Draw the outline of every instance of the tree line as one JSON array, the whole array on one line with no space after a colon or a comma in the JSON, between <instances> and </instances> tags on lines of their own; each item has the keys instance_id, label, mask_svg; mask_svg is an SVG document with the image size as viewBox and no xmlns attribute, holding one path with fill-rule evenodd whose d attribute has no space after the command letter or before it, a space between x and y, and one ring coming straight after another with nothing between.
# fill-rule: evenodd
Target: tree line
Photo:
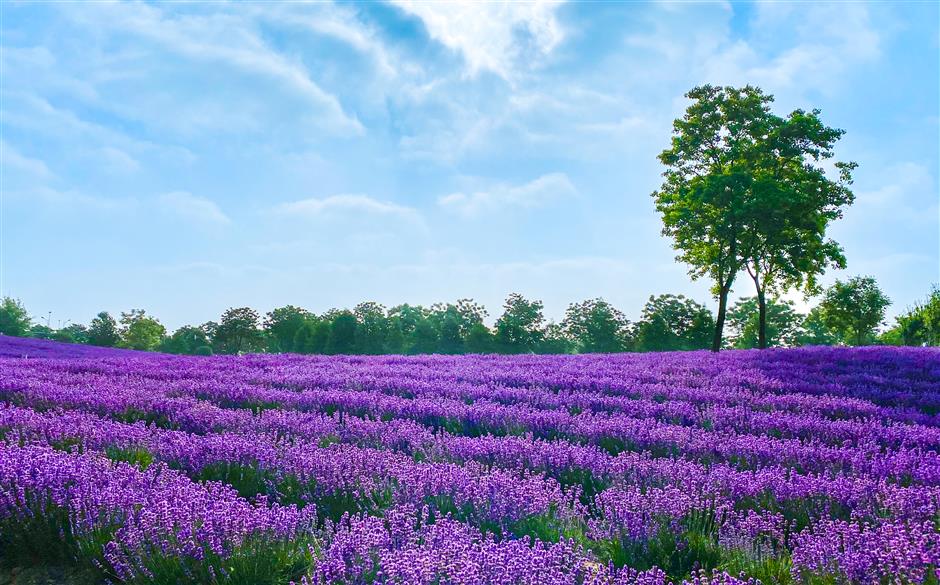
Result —
<instances>
[{"instance_id":1,"label":"tree line","mask_svg":"<svg viewBox=\"0 0 940 585\"><path fill-rule=\"evenodd\" d=\"M184 326L169 334L159 319L139 309L123 312L117 320L107 312L100 312L88 325L72 324L57 329L35 322L20 301L7 297L0 302L0 334L41 338L73 343L193 355L232 354L255 352L339 355L337 354L604 353L710 349L717 318L709 308L682 295L664 294L650 297L634 323L606 300L596 298L569 305L560 323L545 319L542 302L512 293L492 327L485 323L488 313L484 306L469 299L425 306L404 304L389 308L374 302L363 302L350 309L331 309L321 315L289 304L262 315L250 307L229 308L216 321ZM792 302L776 298L764 299L765 347L789 347L805 345L940 345L940 288L934 287L928 298L908 310L886 331L878 332L890 302L872 277L857 277L837 282L823 292L820 303L806 314L796 311ZM731 334L724 339L724 348L752 348L761 347L759 299L745 296L727 308L727 320Z\"/></svg>"}]
</instances>

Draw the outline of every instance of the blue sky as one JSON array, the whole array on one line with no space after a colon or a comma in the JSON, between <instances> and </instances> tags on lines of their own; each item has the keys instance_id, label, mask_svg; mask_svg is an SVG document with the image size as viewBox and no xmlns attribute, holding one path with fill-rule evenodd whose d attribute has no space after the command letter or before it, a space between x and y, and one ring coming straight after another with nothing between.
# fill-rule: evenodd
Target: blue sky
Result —
<instances>
[{"instance_id":1,"label":"blue sky","mask_svg":"<svg viewBox=\"0 0 940 585\"><path fill-rule=\"evenodd\" d=\"M848 131L836 150L841 160L857 160L856 203L831 230L847 251L848 271L829 273L824 281L856 274L875 275L894 302L892 315L923 295L940 279L938 3L518 3L218 4L66 3L4 4L1 23L2 292L21 298L35 315L85 323L98 311L144 307L170 327L214 319L227 307L249 305L264 311L290 302L318 312L363 301L427 303L471 297L487 305L493 318L509 291L543 299L548 317L561 318L568 303L602 295L635 319L649 294L671 292L708 300L708 282L691 282L661 230L649 194L659 185L661 169L655 157L668 143L671 121L685 109L684 92L698 84L756 84L776 96L776 111L820 108L825 122ZM753 294L742 279L735 295Z\"/></svg>"}]
</instances>

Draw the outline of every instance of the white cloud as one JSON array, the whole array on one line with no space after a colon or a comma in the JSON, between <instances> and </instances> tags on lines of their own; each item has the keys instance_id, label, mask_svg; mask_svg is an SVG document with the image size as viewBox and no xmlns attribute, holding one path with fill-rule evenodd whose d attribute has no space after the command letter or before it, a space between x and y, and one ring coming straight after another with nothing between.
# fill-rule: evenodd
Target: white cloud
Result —
<instances>
[{"instance_id":1,"label":"white cloud","mask_svg":"<svg viewBox=\"0 0 940 585\"><path fill-rule=\"evenodd\" d=\"M103 163L111 169L121 172L133 172L139 170L140 166L139 162L133 157L123 150L108 145L97 150L97 153Z\"/></svg>"},{"instance_id":2,"label":"white cloud","mask_svg":"<svg viewBox=\"0 0 940 585\"><path fill-rule=\"evenodd\" d=\"M24 155L6 141L0 138L0 161L4 167L13 168L34 178L47 179L52 177L52 173L44 161Z\"/></svg>"},{"instance_id":3,"label":"white cloud","mask_svg":"<svg viewBox=\"0 0 940 585\"><path fill-rule=\"evenodd\" d=\"M255 30L250 20L225 13L203 16L194 15L178 16L167 15L157 7L143 4L109 4L102 8L108 13L91 15L83 12L74 15L79 20L93 19L94 26L107 25L122 33L132 32L156 42L166 49L194 60L220 64L251 74L271 79L292 90L317 108L320 121L330 130L342 134L360 134L365 130L357 118L346 113L336 97L323 89L309 77L308 72L299 60L291 59L269 47Z\"/></svg>"},{"instance_id":4,"label":"white cloud","mask_svg":"<svg viewBox=\"0 0 940 585\"><path fill-rule=\"evenodd\" d=\"M196 196L184 191L178 191L160 195L159 200L163 208L184 219L204 224L225 225L231 222L230 218L213 202L205 198Z\"/></svg>"},{"instance_id":5,"label":"white cloud","mask_svg":"<svg viewBox=\"0 0 940 585\"><path fill-rule=\"evenodd\" d=\"M312 198L281 204L274 208L274 212L280 215L293 215L310 218L327 216L337 214L343 214L360 216L364 215L393 217L404 221L423 224L423 220L416 209L385 201L381 201L364 195L354 194L342 194L321 198Z\"/></svg>"},{"instance_id":6,"label":"white cloud","mask_svg":"<svg viewBox=\"0 0 940 585\"><path fill-rule=\"evenodd\" d=\"M443 196L438 199L439 205L466 217L475 217L485 213L492 212L509 207L534 208L558 199L575 196L578 192L565 173L551 173L539 177L525 184L516 186L502 185L487 191L479 191L468 194L459 192Z\"/></svg>"},{"instance_id":7,"label":"white cloud","mask_svg":"<svg viewBox=\"0 0 940 585\"><path fill-rule=\"evenodd\" d=\"M317 10L313 11L314 6L302 5L299 10L295 10L296 5L288 4L268 4L260 7L256 13L258 17L283 25L297 26L314 34L332 38L344 43L361 53L371 57L378 71L386 77L394 77L397 73L395 61L375 31L358 20L352 12L334 4L314 5Z\"/></svg>"},{"instance_id":8,"label":"white cloud","mask_svg":"<svg viewBox=\"0 0 940 585\"><path fill-rule=\"evenodd\" d=\"M564 38L564 33L554 14L560 2L486 2L466 1L439 3L416 0L393 0L394 4L421 19L431 37L447 47L462 54L472 75L487 70L509 80L514 76L514 71L521 62L536 63L549 54Z\"/></svg>"}]
</instances>

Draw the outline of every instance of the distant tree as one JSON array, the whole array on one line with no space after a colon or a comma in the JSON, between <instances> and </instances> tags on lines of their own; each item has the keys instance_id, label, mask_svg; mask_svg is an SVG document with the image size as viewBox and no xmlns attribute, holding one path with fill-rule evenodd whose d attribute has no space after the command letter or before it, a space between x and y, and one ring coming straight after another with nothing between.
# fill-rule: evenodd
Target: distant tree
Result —
<instances>
[{"instance_id":1,"label":"distant tree","mask_svg":"<svg viewBox=\"0 0 940 585\"><path fill-rule=\"evenodd\" d=\"M107 312L100 312L92 320L88 329L88 344L103 347L114 347L120 342L120 335L116 320Z\"/></svg>"},{"instance_id":2,"label":"distant tree","mask_svg":"<svg viewBox=\"0 0 940 585\"><path fill-rule=\"evenodd\" d=\"M60 329L54 334L53 339L64 342L73 343L78 343L83 344L88 342L88 330L83 324L74 323Z\"/></svg>"},{"instance_id":3,"label":"distant tree","mask_svg":"<svg viewBox=\"0 0 940 585\"><path fill-rule=\"evenodd\" d=\"M156 319L147 315L143 309L132 309L131 311L122 313L120 321L121 325L119 346L132 349L151 351L156 350L160 345L166 332L165 327Z\"/></svg>"},{"instance_id":4,"label":"distant tree","mask_svg":"<svg viewBox=\"0 0 940 585\"><path fill-rule=\"evenodd\" d=\"M184 326L179 328L171 335L166 337L160 345L160 351L173 354L190 355L195 355L199 348L210 346L210 340L203 328L195 326Z\"/></svg>"},{"instance_id":5,"label":"distant tree","mask_svg":"<svg viewBox=\"0 0 940 585\"><path fill-rule=\"evenodd\" d=\"M823 126L816 111L795 110L785 119L770 112L773 97L752 86L739 88L704 85L685 94L693 101L683 118L674 121L671 146L658 157L666 167L664 184L653 195L664 224L663 233L673 239L678 259L689 264L692 278L708 276L714 280L713 292L719 301L711 349L719 351L726 316L728 295L739 271L746 268L757 289L759 311L758 345L766 345L766 294L790 286L816 287L816 277L829 265L844 266L841 250L835 242L824 239L827 225L840 216L842 207L853 202L848 186L855 163L834 163L840 177L835 182L827 178L820 162L832 157L832 147L844 132Z\"/></svg>"},{"instance_id":6,"label":"distant tree","mask_svg":"<svg viewBox=\"0 0 940 585\"><path fill-rule=\"evenodd\" d=\"M495 337L492 332L483 322L473 324L464 343L465 351L469 353L482 354L494 353L495 349Z\"/></svg>"},{"instance_id":7,"label":"distant tree","mask_svg":"<svg viewBox=\"0 0 940 585\"><path fill-rule=\"evenodd\" d=\"M796 345L799 337L802 318L794 309L791 301L768 299L765 305L765 322L766 330L765 347L788 347ZM732 347L743 349L758 348L760 344L759 338L760 318L760 312L757 297L746 297L739 300L729 311L728 319L735 333L731 340Z\"/></svg>"},{"instance_id":8,"label":"distant tree","mask_svg":"<svg viewBox=\"0 0 940 585\"><path fill-rule=\"evenodd\" d=\"M0 303L0 334L14 336L27 336L31 325L31 319L23 304L17 299L10 297L4 297Z\"/></svg>"},{"instance_id":9,"label":"distant tree","mask_svg":"<svg viewBox=\"0 0 940 585\"><path fill-rule=\"evenodd\" d=\"M213 355L212 347L208 345L204 345L196 348L193 355L204 356L209 356Z\"/></svg>"},{"instance_id":10,"label":"distant tree","mask_svg":"<svg viewBox=\"0 0 940 585\"><path fill-rule=\"evenodd\" d=\"M542 313L543 305L541 301L528 301L521 295L517 293L511 293L504 304L504 311L496 323L496 333L497 341L500 351L507 353L526 353L534 351L543 336L542 326L544 322L544 317Z\"/></svg>"},{"instance_id":11,"label":"distant tree","mask_svg":"<svg viewBox=\"0 0 940 585\"><path fill-rule=\"evenodd\" d=\"M889 298L882 292L874 278L857 276L843 282L838 280L830 287L825 292L819 306L828 327L839 334L843 342L849 345L863 345L874 341L877 329L883 322L886 310L891 303Z\"/></svg>"},{"instance_id":12,"label":"distant tree","mask_svg":"<svg viewBox=\"0 0 940 585\"><path fill-rule=\"evenodd\" d=\"M439 317L438 326L439 338L438 353L447 354L461 354L464 350L464 340L461 335L460 323L457 316L454 311L446 311Z\"/></svg>"},{"instance_id":13,"label":"distant tree","mask_svg":"<svg viewBox=\"0 0 940 585\"><path fill-rule=\"evenodd\" d=\"M577 346L568 333L566 328L560 323L550 322L544 327L541 339L537 342L534 351L537 354L569 354L574 352Z\"/></svg>"},{"instance_id":14,"label":"distant tree","mask_svg":"<svg viewBox=\"0 0 940 585\"><path fill-rule=\"evenodd\" d=\"M230 308L223 313L219 323L215 328L212 340L219 353L236 354L261 351L262 347L262 332L259 327L260 317L257 311L248 307Z\"/></svg>"},{"instance_id":15,"label":"distant tree","mask_svg":"<svg viewBox=\"0 0 940 585\"><path fill-rule=\"evenodd\" d=\"M330 318L330 332L327 344L326 353L331 355L344 354L354 354L356 349L356 336L357 320L355 315L351 312L346 310L332 312L328 314Z\"/></svg>"},{"instance_id":16,"label":"distant tree","mask_svg":"<svg viewBox=\"0 0 940 585\"><path fill-rule=\"evenodd\" d=\"M706 307L682 295L665 294L650 297L643 310L641 318L636 327L636 343L638 351L664 351L705 349L710 346L714 329L714 317Z\"/></svg>"},{"instance_id":17,"label":"distant tree","mask_svg":"<svg viewBox=\"0 0 940 585\"><path fill-rule=\"evenodd\" d=\"M566 315L561 326L573 342L577 350L582 353L607 353L624 351L628 345L629 331L629 322L622 313L605 300L597 298L570 305L566 311Z\"/></svg>"},{"instance_id":18,"label":"distant tree","mask_svg":"<svg viewBox=\"0 0 940 585\"><path fill-rule=\"evenodd\" d=\"M374 355L383 353L385 346L389 325L384 305L373 302L364 302L356 306L353 312L356 318L355 339L355 353L361 354Z\"/></svg>"},{"instance_id":19,"label":"distant tree","mask_svg":"<svg viewBox=\"0 0 940 585\"><path fill-rule=\"evenodd\" d=\"M826 323L824 315L819 307L814 307L803 319L797 339L797 345L806 346L830 346L839 343L839 336L829 328Z\"/></svg>"},{"instance_id":20,"label":"distant tree","mask_svg":"<svg viewBox=\"0 0 940 585\"><path fill-rule=\"evenodd\" d=\"M919 346L924 345L935 346L940 345L940 286L935 285L927 299L918 303L896 318L896 324L882 336L882 342L897 345Z\"/></svg>"},{"instance_id":21,"label":"distant tree","mask_svg":"<svg viewBox=\"0 0 940 585\"><path fill-rule=\"evenodd\" d=\"M482 324L487 312L485 308L471 299L460 299L455 303L439 303L432 305L426 316L432 322L439 335L439 345L436 351L446 354L457 354L466 351L465 344L471 330L478 324Z\"/></svg>"},{"instance_id":22,"label":"distant tree","mask_svg":"<svg viewBox=\"0 0 940 585\"><path fill-rule=\"evenodd\" d=\"M48 326L36 323L38 324L32 324L28 332L28 336L33 338L50 340L54 338L55 331Z\"/></svg>"},{"instance_id":23,"label":"distant tree","mask_svg":"<svg viewBox=\"0 0 940 585\"><path fill-rule=\"evenodd\" d=\"M294 352L304 354L325 354L329 340L330 334L330 322L318 319L309 319L296 332L292 345Z\"/></svg>"},{"instance_id":24,"label":"distant tree","mask_svg":"<svg viewBox=\"0 0 940 585\"><path fill-rule=\"evenodd\" d=\"M266 314L263 329L267 338L269 351L276 352L290 352L295 351L293 343L299 329L305 325L313 316L308 310L289 305L275 309Z\"/></svg>"},{"instance_id":25,"label":"distant tree","mask_svg":"<svg viewBox=\"0 0 940 585\"><path fill-rule=\"evenodd\" d=\"M414 329L409 337L409 341L407 345L407 350L409 354L429 354L436 353L438 349L440 336L437 328L432 320L428 318L423 318L416 322Z\"/></svg>"},{"instance_id":26,"label":"distant tree","mask_svg":"<svg viewBox=\"0 0 940 585\"><path fill-rule=\"evenodd\" d=\"M385 348L384 353L389 354L401 354L406 353L406 339L399 320L393 316L389 316L388 321L388 331L385 340Z\"/></svg>"}]
</instances>

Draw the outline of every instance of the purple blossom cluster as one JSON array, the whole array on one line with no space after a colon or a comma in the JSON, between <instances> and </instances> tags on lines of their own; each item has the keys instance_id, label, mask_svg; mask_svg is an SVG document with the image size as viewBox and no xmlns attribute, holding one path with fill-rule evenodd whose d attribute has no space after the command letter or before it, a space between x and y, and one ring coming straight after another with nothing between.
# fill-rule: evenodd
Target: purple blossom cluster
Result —
<instances>
[{"instance_id":1,"label":"purple blossom cluster","mask_svg":"<svg viewBox=\"0 0 940 585\"><path fill-rule=\"evenodd\" d=\"M926 348L815 348L791 350L576 356L251 356L199 358L86 348L0 336L0 548L23 544L41 520L74 561L91 563L105 579L124 582L421 583L726 584L789 581L795 583L929 583L940 579L940 355Z\"/></svg>"}]
</instances>

